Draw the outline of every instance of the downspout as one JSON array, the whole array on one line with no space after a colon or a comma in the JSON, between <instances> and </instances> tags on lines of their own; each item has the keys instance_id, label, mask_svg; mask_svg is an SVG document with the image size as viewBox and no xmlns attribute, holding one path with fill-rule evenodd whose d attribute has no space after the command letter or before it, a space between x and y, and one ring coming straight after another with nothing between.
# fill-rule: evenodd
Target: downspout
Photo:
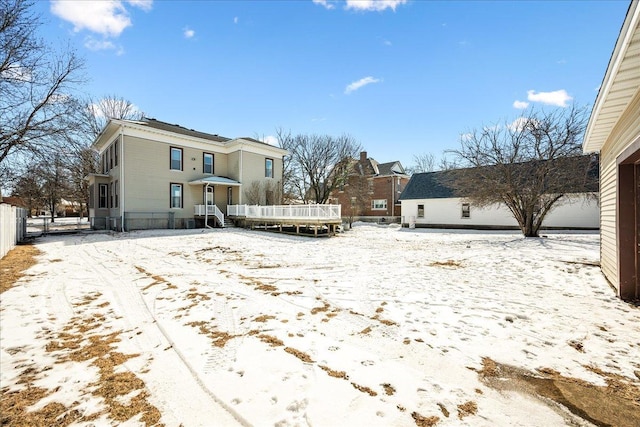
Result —
<instances>
[{"instance_id":1,"label":"downspout","mask_svg":"<svg viewBox=\"0 0 640 427\"><path fill-rule=\"evenodd\" d=\"M244 145L240 144L240 149L239 170L239 181L242 185L243 177L242 172L243 174L243 146ZM242 205L242 196L243 190L242 192L242 187L241 185L239 188L239 198L238 205Z\"/></svg>"},{"instance_id":2,"label":"downspout","mask_svg":"<svg viewBox=\"0 0 640 427\"><path fill-rule=\"evenodd\" d=\"M208 192L209 184L208 181L205 185L205 195L204 199L205 211L205 228L207 228L211 229L214 227L210 227L208 224ZM214 203L215 205L215 201L214 199Z\"/></svg>"},{"instance_id":3,"label":"downspout","mask_svg":"<svg viewBox=\"0 0 640 427\"><path fill-rule=\"evenodd\" d=\"M120 161L119 165L120 169L120 179L119 183L120 189L120 203L122 215L121 226L121 232L125 232L125 197L124 164L124 145L123 124L120 127L120 155L119 153Z\"/></svg>"}]
</instances>

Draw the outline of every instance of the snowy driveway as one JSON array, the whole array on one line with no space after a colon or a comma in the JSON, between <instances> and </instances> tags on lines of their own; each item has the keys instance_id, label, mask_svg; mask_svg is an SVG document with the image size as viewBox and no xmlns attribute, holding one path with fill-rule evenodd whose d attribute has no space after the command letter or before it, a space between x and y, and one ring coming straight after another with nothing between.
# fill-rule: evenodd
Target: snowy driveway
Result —
<instances>
[{"instance_id":1,"label":"snowy driveway","mask_svg":"<svg viewBox=\"0 0 640 427\"><path fill-rule=\"evenodd\" d=\"M477 376L484 357L532 371L543 367L602 386L605 381L588 366L634 379L634 371L640 371L640 310L617 300L597 267L599 240L598 234L549 234L547 238L525 239L512 232L446 232L361 225L336 237L320 239L245 231L240 229L164 231L48 237L37 242L44 254L19 285L2 294L1 326L2 387L19 388L19 377L26 362L52 368L42 370L36 381L43 387L55 391L47 397L88 414L98 412L103 402L91 392L100 371L89 360L56 362L56 350L46 345L83 319L99 319L85 335L117 333L117 350L128 357L116 370L133 373L144 382L150 404L159 409L164 425L205 426L223 425L410 426L438 416L440 425L565 425L572 416L524 394L499 392L485 385Z\"/></svg>"}]
</instances>

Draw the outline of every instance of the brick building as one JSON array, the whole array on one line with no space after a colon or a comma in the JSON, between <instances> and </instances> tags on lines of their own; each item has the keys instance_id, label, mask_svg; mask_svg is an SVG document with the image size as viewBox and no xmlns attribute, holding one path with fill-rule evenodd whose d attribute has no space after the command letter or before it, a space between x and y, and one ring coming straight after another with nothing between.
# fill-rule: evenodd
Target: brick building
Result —
<instances>
[{"instance_id":1,"label":"brick building","mask_svg":"<svg viewBox=\"0 0 640 427\"><path fill-rule=\"evenodd\" d=\"M360 220L365 221L388 222L399 222L401 213L399 197L410 178L399 161L380 163L367 156L367 152L362 151L359 159L353 159L350 172L345 183L332 192L329 199L329 203L342 205L342 217L348 218L350 222Z\"/></svg>"}]
</instances>

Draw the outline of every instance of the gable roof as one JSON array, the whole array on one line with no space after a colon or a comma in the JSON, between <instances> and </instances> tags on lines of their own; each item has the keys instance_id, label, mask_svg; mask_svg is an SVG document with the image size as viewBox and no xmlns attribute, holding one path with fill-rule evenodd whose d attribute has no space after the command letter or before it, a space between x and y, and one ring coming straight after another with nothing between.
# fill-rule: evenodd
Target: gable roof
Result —
<instances>
[{"instance_id":1,"label":"gable roof","mask_svg":"<svg viewBox=\"0 0 640 427\"><path fill-rule=\"evenodd\" d=\"M455 179L455 176L459 174L457 170L446 170L448 171L426 172L413 174L410 179L398 200L425 199L432 199L457 197L454 188L447 183Z\"/></svg>"},{"instance_id":2,"label":"gable roof","mask_svg":"<svg viewBox=\"0 0 640 427\"><path fill-rule=\"evenodd\" d=\"M135 121L134 123L145 125L157 129L194 137L205 139L217 142L226 142L232 139L224 137L215 134L211 134L190 129L184 127L176 124L171 124L157 120L153 118L144 118L140 121Z\"/></svg>"},{"instance_id":3,"label":"gable roof","mask_svg":"<svg viewBox=\"0 0 640 427\"><path fill-rule=\"evenodd\" d=\"M407 185L398 200L433 199L465 197L469 195L469 192L455 188L455 181L464 174L471 172L478 168L468 168L464 169L455 169L442 171L418 173L413 174ZM577 156L569 159L578 162L589 162L589 168L587 172L587 192L597 192L599 188L598 180L599 178L599 164L597 157L585 156ZM585 192L585 188L575 189L575 193ZM517 168L520 165L524 165L532 162L517 164L512 165ZM495 166L486 166L487 169Z\"/></svg>"},{"instance_id":4,"label":"gable roof","mask_svg":"<svg viewBox=\"0 0 640 427\"><path fill-rule=\"evenodd\" d=\"M400 162L399 161L387 162L389 163L378 164L378 175L382 176L395 175L406 175L405 171Z\"/></svg>"},{"instance_id":5,"label":"gable roof","mask_svg":"<svg viewBox=\"0 0 640 427\"><path fill-rule=\"evenodd\" d=\"M634 0L630 3L626 17L621 29L590 116L583 142L583 150L587 152L600 151L607 141L623 114L637 97L640 90L640 45L640 2Z\"/></svg>"}]
</instances>

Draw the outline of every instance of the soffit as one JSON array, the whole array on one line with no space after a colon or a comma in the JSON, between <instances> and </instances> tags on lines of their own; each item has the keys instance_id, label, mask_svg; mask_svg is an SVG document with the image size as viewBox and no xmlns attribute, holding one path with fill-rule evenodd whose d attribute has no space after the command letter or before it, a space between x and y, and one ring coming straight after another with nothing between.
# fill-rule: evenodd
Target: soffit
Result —
<instances>
[{"instance_id":1,"label":"soffit","mask_svg":"<svg viewBox=\"0 0 640 427\"><path fill-rule=\"evenodd\" d=\"M613 53L588 124L583 145L584 152L588 152L601 150L618 121L625 113L631 101L640 89L640 9L637 1L632 1Z\"/></svg>"}]
</instances>

